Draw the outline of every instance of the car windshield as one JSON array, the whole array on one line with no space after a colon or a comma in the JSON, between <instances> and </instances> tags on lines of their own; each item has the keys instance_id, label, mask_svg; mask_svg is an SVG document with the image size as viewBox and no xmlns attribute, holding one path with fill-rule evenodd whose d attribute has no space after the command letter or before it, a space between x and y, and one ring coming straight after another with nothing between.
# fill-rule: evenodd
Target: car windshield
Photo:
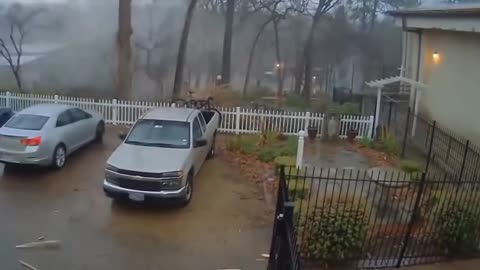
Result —
<instances>
[{"instance_id":1,"label":"car windshield","mask_svg":"<svg viewBox=\"0 0 480 270\"><path fill-rule=\"evenodd\" d=\"M45 116L26 114L19 114L15 116L5 124L5 127L16 129L29 130L41 130L47 121L48 121L49 117Z\"/></svg>"},{"instance_id":2,"label":"car windshield","mask_svg":"<svg viewBox=\"0 0 480 270\"><path fill-rule=\"evenodd\" d=\"M133 128L125 142L125 143L129 144L160 147L175 148L188 148L190 140L190 128L189 123L185 122L174 121L154 120L142 119L137 122Z\"/></svg>"}]
</instances>

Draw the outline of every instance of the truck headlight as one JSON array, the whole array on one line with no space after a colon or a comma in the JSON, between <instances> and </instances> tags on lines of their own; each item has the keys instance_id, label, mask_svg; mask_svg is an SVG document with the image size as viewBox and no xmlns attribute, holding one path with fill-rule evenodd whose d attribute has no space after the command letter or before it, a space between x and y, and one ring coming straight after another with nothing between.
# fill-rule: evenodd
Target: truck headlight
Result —
<instances>
[{"instance_id":1,"label":"truck headlight","mask_svg":"<svg viewBox=\"0 0 480 270\"><path fill-rule=\"evenodd\" d=\"M184 174L183 175L183 171L179 170L181 171L175 171L162 173L162 177L167 178L182 178Z\"/></svg>"}]
</instances>

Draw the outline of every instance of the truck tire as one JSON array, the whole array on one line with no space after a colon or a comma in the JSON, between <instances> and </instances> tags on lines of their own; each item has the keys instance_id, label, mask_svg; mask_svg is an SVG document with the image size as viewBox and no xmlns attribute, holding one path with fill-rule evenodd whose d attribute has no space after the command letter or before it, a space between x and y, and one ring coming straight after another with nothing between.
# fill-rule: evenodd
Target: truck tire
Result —
<instances>
[{"instance_id":1,"label":"truck tire","mask_svg":"<svg viewBox=\"0 0 480 270\"><path fill-rule=\"evenodd\" d=\"M186 191L182 199L181 203L181 207L186 207L191 201L193 194L193 172L189 173L186 185Z\"/></svg>"},{"instance_id":2,"label":"truck tire","mask_svg":"<svg viewBox=\"0 0 480 270\"><path fill-rule=\"evenodd\" d=\"M211 159L215 156L216 152L216 133L213 137L212 145L207 155L207 159Z\"/></svg>"}]
</instances>

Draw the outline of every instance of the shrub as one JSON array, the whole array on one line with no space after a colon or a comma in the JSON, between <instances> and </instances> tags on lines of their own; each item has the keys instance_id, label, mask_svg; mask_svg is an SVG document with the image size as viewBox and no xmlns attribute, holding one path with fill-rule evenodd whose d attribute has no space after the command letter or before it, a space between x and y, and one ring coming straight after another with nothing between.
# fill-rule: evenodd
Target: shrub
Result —
<instances>
[{"instance_id":1,"label":"shrub","mask_svg":"<svg viewBox=\"0 0 480 270\"><path fill-rule=\"evenodd\" d=\"M279 166L283 166L282 165L287 167L291 166L295 166L296 165L296 161L295 157L289 156L277 156L274 161L275 165Z\"/></svg>"},{"instance_id":2,"label":"shrub","mask_svg":"<svg viewBox=\"0 0 480 270\"><path fill-rule=\"evenodd\" d=\"M254 137L242 136L236 136L227 140L226 146L227 150L235 152L239 152L245 154L251 154L255 152L256 150L256 142Z\"/></svg>"},{"instance_id":3,"label":"shrub","mask_svg":"<svg viewBox=\"0 0 480 270\"><path fill-rule=\"evenodd\" d=\"M470 209L469 204L464 204L455 203L451 206L443 213L441 213L438 222L436 232L436 238L440 246L446 254L454 256L465 256L472 255L478 251L478 242L480 234L479 227L479 223L477 220L477 215Z\"/></svg>"},{"instance_id":4,"label":"shrub","mask_svg":"<svg viewBox=\"0 0 480 270\"><path fill-rule=\"evenodd\" d=\"M374 140L366 136L365 136L361 138L359 142L360 146L370 148L374 149L373 148L375 147L375 143Z\"/></svg>"},{"instance_id":5,"label":"shrub","mask_svg":"<svg viewBox=\"0 0 480 270\"><path fill-rule=\"evenodd\" d=\"M306 199L308 195L310 190L309 187L310 184L305 181L305 179L295 178L291 178L288 184L289 198L289 199L293 201L301 200Z\"/></svg>"},{"instance_id":6,"label":"shrub","mask_svg":"<svg viewBox=\"0 0 480 270\"><path fill-rule=\"evenodd\" d=\"M400 146L397 142L395 137L389 132L385 129L381 134L380 143L379 145L380 149L391 155L398 155L400 152Z\"/></svg>"},{"instance_id":7,"label":"shrub","mask_svg":"<svg viewBox=\"0 0 480 270\"><path fill-rule=\"evenodd\" d=\"M339 203L335 204L327 204L323 207L309 213L302 228L306 236L305 241L302 245L302 252L308 259L319 260L327 264L349 259L353 259L360 255L363 240L367 233L368 224L365 213L358 207L354 207L352 203Z\"/></svg>"},{"instance_id":8,"label":"shrub","mask_svg":"<svg viewBox=\"0 0 480 270\"><path fill-rule=\"evenodd\" d=\"M257 155L260 160L264 162L269 162L274 161L274 160L278 155L276 149L267 147L262 148L264 149L259 150Z\"/></svg>"},{"instance_id":9,"label":"shrub","mask_svg":"<svg viewBox=\"0 0 480 270\"><path fill-rule=\"evenodd\" d=\"M400 169L405 172L408 173L418 173L422 171L421 165L417 162L412 160L404 160L400 161Z\"/></svg>"}]
</instances>

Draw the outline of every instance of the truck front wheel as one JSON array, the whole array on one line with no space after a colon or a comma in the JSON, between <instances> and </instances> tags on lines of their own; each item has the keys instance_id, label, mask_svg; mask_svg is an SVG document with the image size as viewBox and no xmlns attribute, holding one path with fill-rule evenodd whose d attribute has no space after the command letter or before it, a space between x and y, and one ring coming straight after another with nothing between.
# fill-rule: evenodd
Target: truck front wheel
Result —
<instances>
[{"instance_id":1,"label":"truck front wheel","mask_svg":"<svg viewBox=\"0 0 480 270\"><path fill-rule=\"evenodd\" d=\"M190 202L192 198L193 192L193 173L188 174L188 178L185 187L185 192L182 199L181 206L183 207L187 206Z\"/></svg>"}]
</instances>

